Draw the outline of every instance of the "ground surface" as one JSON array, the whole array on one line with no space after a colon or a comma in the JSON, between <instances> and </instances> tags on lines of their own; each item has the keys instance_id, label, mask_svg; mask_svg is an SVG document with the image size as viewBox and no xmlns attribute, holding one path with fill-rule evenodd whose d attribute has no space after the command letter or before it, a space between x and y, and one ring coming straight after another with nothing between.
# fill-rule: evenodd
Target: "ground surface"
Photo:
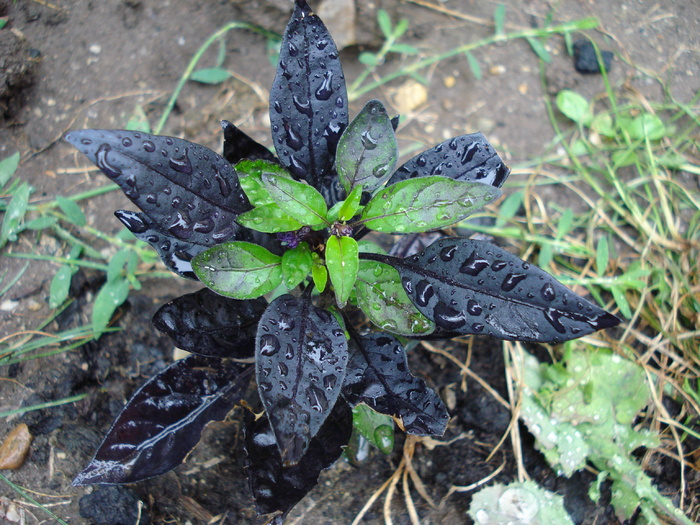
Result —
<instances>
[{"instance_id":1,"label":"ground surface","mask_svg":"<svg viewBox=\"0 0 700 525\"><path fill-rule=\"evenodd\" d=\"M185 67L201 43L227 20L251 21L281 33L292 5L285 1L93 0L0 2L0 16L8 16L8 25L0 31L0 159L18 150L23 155L17 176L35 186L34 201L70 195L103 185L105 181L59 137L70 129L123 127L137 105L143 107L154 124ZM172 345L149 325L158 304L191 290L177 280L152 279L130 297L116 324L129 330L102 337L73 352L0 369L0 411L88 392L82 402L0 421L0 437L20 421L27 423L35 437L29 458L20 470L6 474L68 523L91 523L79 515L79 502L92 488L71 488L70 481L87 462L124 401L147 378L172 360ZM518 166L541 154L553 136L542 98L571 87L590 98L604 89L601 77L576 74L560 37L548 41L554 60L544 70L547 88L543 86L536 57L525 41L503 43L475 51L484 76L476 80L462 55L422 72L429 80L429 102L407 107L403 78L370 95L392 102L392 111L406 114L399 133L403 147L433 144L451 136L479 130L501 149L509 164ZM674 0L658 4L641 1L557 1L554 22L599 16L602 30L589 33L602 47L616 52L610 81L661 100L660 87L639 70L661 76L676 99L687 103L700 88L700 7L696 0ZM517 476L509 444L487 462L486 458L509 426L510 414L474 381L464 392L458 367L420 346L410 357L412 369L423 376L447 399L453 417L446 439L462 438L431 450L419 444L412 463L438 504L451 485L474 484L506 461L506 467L496 479L507 483ZM226 422L212 425L185 465L166 475L132 487L127 491L144 502L152 523L262 523L254 512L239 454L239 415L236 411ZM270 144L265 92L274 75L263 36L236 30L228 35L225 66L241 77L216 87L187 83L164 132L220 149L219 118L231 120L262 142ZM377 452L359 469L342 462L322 475L320 484L291 514L290 523L350 523L374 491L387 480L401 460L400 448L391 458ZM373 22L377 6L411 21L406 41L433 54L492 34L490 25L454 18L408 2L380 0L363 3L360 37L367 45L381 41ZM35 261L2 299L0 337L35 327L48 316L48 286L56 265ZM568 511L577 523L616 523L609 507L593 505L585 495L591 473L568 480L556 477L545 465L525 431L523 462L530 476L546 488L564 495ZM507 398L500 343L482 339L472 348L471 369ZM48 330L78 326L89 321L90 299L100 283L98 273L80 271L72 291L77 300ZM470 494L454 494L434 509L413 491L421 523L465 523ZM110 234L120 230L111 210L132 207L123 195L112 192L83 203L89 224ZM542 26L552 7L550 2L508 2L507 23L521 27ZM25 235L2 251L62 255L66 246L54 237ZM438 5L488 21L497 4L481 0L450 0ZM673 497L677 471L662 464L654 469L661 491ZM357 46L342 52L348 80L358 75ZM394 523L410 523L402 497L396 494L392 506ZM11 276L19 272L25 262L2 256L0 268ZM381 502L365 514L365 523L383 523ZM40 511L27 507L27 524L46 519ZM466 360L465 344L450 347L457 359ZM0 496L17 497L5 484L0 484ZM352 103L351 114L362 108L362 100ZM204 66L214 63L213 53L204 57ZM566 198L553 192L543 198Z\"/></svg>"}]
</instances>

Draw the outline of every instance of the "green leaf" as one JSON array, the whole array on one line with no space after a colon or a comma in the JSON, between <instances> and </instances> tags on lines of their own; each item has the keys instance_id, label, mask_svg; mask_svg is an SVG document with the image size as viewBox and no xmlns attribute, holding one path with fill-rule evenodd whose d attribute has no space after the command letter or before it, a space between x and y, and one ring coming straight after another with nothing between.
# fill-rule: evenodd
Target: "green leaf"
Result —
<instances>
[{"instance_id":1,"label":"green leaf","mask_svg":"<svg viewBox=\"0 0 700 525\"><path fill-rule=\"evenodd\" d=\"M294 288L298 285L310 274L313 264L313 260L312 255L307 243L303 242L293 249L285 251L281 261L285 286L290 290Z\"/></svg>"},{"instance_id":2,"label":"green leaf","mask_svg":"<svg viewBox=\"0 0 700 525\"><path fill-rule=\"evenodd\" d=\"M50 292L48 304L51 309L57 308L65 302L69 295L72 277L79 269L78 265L64 264L59 269L53 278L50 287ZM82 246L76 245L70 250L69 259L76 260L80 255L82 251Z\"/></svg>"},{"instance_id":3,"label":"green leaf","mask_svg":"<svg viewBox=\"0 0 700 525\"><path fill-rule=\"evenodd\" d=\"M599 239L596 250L596 266L597 272L599 276L603 276L607 268L608 263L609 259L609 254L608 241L607 236L603 235Z\"/></svg>"},{"instance_id":4,"label":"green leaf","mask_svg":"<svg viewBox=\"0 0 700 525\"><path fill-rule=\"evenodd\" d=\"M307 184L293 180L275 173L264 172L261 177L269 194L284 211L304 225L314 226L326 223L327 205L323 196L314 188Z\"/></svg>"},{"instance_id":5,"label":"green leaf","mask_svg":"<svg viewBox=\"0 0 700 525\"><path fill-rule=\"evenodd\" d=\"M561 113L578 124L583 125L589 125L592 120L592 114L587 100L579 94L570 90L562 90L557 95L556 100L556 104Z\"/></svg>"},{"instance_id":6,"label":"green leaf","mask_svg":"<svg viewBox=\"0 0 700 525\"><path fill-rule=\"evenodd\" d=\"M611 138L615 137L616 132L613 120L611 115L602 113L597 115L592 119L591 124L591 129L601 135L606 137Z\"/></svg>"},{"instance_id":7,"label":"green leaf","mask_svg":"<svg viewBox=\"0 0 700 525\"><path fill-rule=\"evenodd\" d=\"M24 228L31 230L42 230L48 228L52 226L58 222L57 218L53 216L41 216L24 223Z\"/></svg>"},{"instance_id":8,"label":"green leaf","mask_svg":"<svg viewBox=\"0 0 700 525\"><path fill-rule=\"evenodd\" d=\"M571 230L573 222L574 216L573 209L569 207L565 209L560 218L557 225L557 230L556 239L559 240L563 239Z\"/></svg>"},{"instance_id":9,"label":"green leaf","mask_svg":"<svg viewBox=\"0 0 700 525\"><path fill-rule=\"evenodd\" d=\"M660 118L653 114L649 113L643 113L633 118L621 118L619 121L621 128L628 133L631 139L636 140L643 140L648 138L650 140L658 140L662 138L666 135L666 129Z\"/></svg>"},{"instance_id":10,"label":"green leaf","mask_svg":"<svg viewBox=\"0 0 700 525\"><path fill-rule=\"evenodd\" d=\"M8 21L8 17L6 16L2 16L4 17L0 17L0 29L4 28L6 25Z\"/></svg>"},{"instance_id":11,"label":"green leaf","mask_svg":"<svg viewBox=\"0 0 700 525\"><path fill-rule=\"evenodd\" d=\"M65 215L68 221L77 226L85 226L87 223L86 217L77 203L60 195L56 197L56 202Z\"/></svg>"},{"instance_id":12,"label":"green leaf","mask_svg":"<svg viewBox=\"0 0 700 525\"><path fill-rule=\"evenodd\" d=\"M272 203L256 207L255 208L238 216L235 221L241 225L254 230L267 233L277 233L297 230L303 226L301 223L289 215L275 203Z\"/></svg>"},{"instance_id":13,"label":"green leaf","mask_svg":"<svg viewBox=\"0 0 700 525\"><path fill-rule=\"evenodd\" d=\"M395 334L407 336L426 335L433 332L436 328L435 324L418 311L407 295L402 285L400 275L396 269L386 264L374 261L361 260L355 286L358 306L376 326Z\"/></svg>"},{"instance_id":14,"label":"green leaf","mask_svg":"<svg viewBox=\"0 0 700 525\"><path fill-rule=\"evenodd\" d=\"M387 40L393 37L393 30L391 20L389 15L385 9L379 9L377 13L377 18L378 24L382 32Z\"/></svg>"},{"instance_id":15,"label":"green leaf","mask_svg":"<svg viewBox=\"0 0 700 525\"><path fill-rule=\"evenodd\" d=\"M399 21L395 27L394 26L393 35L394 39L398 40L408 30L409 26L409 21L403 18L399 20Z\"/></svg>"},{"instance_id":16,"label":"green leaf","mask_svg":"<svg viewBox=\"0 0 700 525\"><path fill-rule=\"evenodd\" d=\"M388 455L392 452L394 444L394 422L391 416L378 413L364 403L360 403L353 408L353 427L369 441L376 446L383 453Z\"/></svg>"},{"instance_id":17,"label":"green leaf","mask_svg":"<svg viewBox=\"0 0 700 525\"><path fill-rule=\"evenodd\" d=\"M126 125L126 129L132 131L141 131L147 133L151 133L151 127L146 114L144 110L141 106L136 106L133 113L129 118Z\"/></svg>"},{"instance_id":18,"label":"green leaf","mask_svg":"<svg viewBox=\"0 0 700 525\"><path fill-rule=\"evenodd\" d=\"M389 50L391 52L403 54L408 55L415 55L419 54L419 50L415 47L411 45L404 43L397 42L392 45Z\"/></svg>"},{"instance_id":19,"label":"green leaf","mask_svg":"<svg viewBox=\"0 0 700 525\"><path fill-rule=\"evenodd\" d=\"M382 103L376 100L370 100L343 133L338 143L336 163L339 179L347 194L357 185L361 185L365 191L372 192L387 180L393 174L398 158L398 145L390 119Z\"/></svg>"},{"instance_id":20,"label":"green leaf","mask_svg":"<svg viewBox=\"0 0 700 525\"><path fill-rule=\"evenodd\" d=\"M265 160L244 160L235 165L235 170L239 177L240 183L250 202L254 206L262 206L276 202L271 196L262 180L262 173L269 173L292 179L291 175L281 166Z\"/></svg>"},{"instance_id":21,"label":"green leaf","mask_svg":"<svg viewBox=\"0 0 700 525\"><path fill-rule=\"evenodd\" d=\"M361 52L358 58L359 62L366 66L375 67L379 64L379 60L375 53L368 52Z\"/></svg>"},{"instance_id":22,"label":"green leaf","mask_svg":"<svg viewBox=\"0 0 700 525\"><path fill-rule=\"evenodd\" d=\"M317 254L312 254L315 255L311 272L314 283L319 292L323 292L326 288L328 277L328 272L326 266L319 260Z\"/></svg>"},{"instance_id":23,"label":"green leaf","mask_svg":"<svg viewBox=\"0 0 700 525\"><path fill-rule=\"evenodd\" d=\"M4 187L12 176L14 175L18 167L20 159L19 151L13 154L0 161L0 189Z\"/></svg>"},{"instance_id":24,"label":"green leaf","mask_svg":"<svg viewBox=\"0 0 700 525\"><path fill-rule=\"evenodd\" d=\"M238 299L252 299L270 292L282 283L283 278L281 266L281 257L273 254L261 246L245 242L230 242L213 247L195 257L192 261L194 271L198 278L208 287L219 294Z\"/></svg>"},{"instance_id":25,"label":"green leaf","mask_svg":"<svg viewBox=\"0 0 700 525\"><path fill-rule=\"evenodd\" d=\"M124 278L124 268L128 261L130 256L131 250L127 249L120 249L110 260L107 269L107 280L108 282L123 278Z\"/></svg>"},{"instance_id":26,"label":"green leaf","mask_svg":"<svg viewBox=\"0 0 700 525\"><path fill-rule=\"evenodd\" d=\"M331 282L334 288L337 304L341 309L345 306L352 290L355 284L359 265L359 259L358 257L359 251L357 243L352 237L345 237L331 236L326 243L325 255L327 268Z\"/></svg>"},{"instance_id":27,"label":"green leaf","mask_svg":"<svg viewBox=\"0 0 700 525\"><path fill-rule=\"evenodd\" d=\"M470 69L476 80L481 80L483 76L479 63L475 56L469 51L465 51L465 55L467 59Z\"/></svg>"},{"instance_id":28,"label":"green leaf","mask_svg":"<svg viewBox=\"0 0 700 525\"><path fill-rule=\"evenodd\" d=\"M125 279L119 278L107 282L102 286L95 299L93 306L92 323L94 331L98 334L102 333L107 327L116 309L128 298L129 290L129 282Z\"/></svg>"},{"instance_id":29,"label":"green leaf","mask_svg":"<svg viewBox=\"0 0 700 525\"><path fill-rule=\"evenodd\" d=\"M610 290L617 305L619 309L619 313L624 317L631 320L633 314L630 306L627 300L624 289L615 286L611 286Z\"/></svg>"},{"instance_id":30,"label":"green leaf","mask_svg":"<svg viewBox=\"0 0 700 525\"><path fill-rule=\"evenodd\" d=\"M0 248L4 246L7 241L14 242L17 238L17 234L24 230L23 221L28 205L29 197L34 189L28 183L22 183L15 192L7 207L2 224L0 228Z\"/></svg>"},{"instance_id":31,"label":"green leaf","mask_svg":"<svg viewBox=\"0 0 700 525\"><path fill-rule=\"evenodd\" d=\"M527 40L533 50L537 55L540 59L546 63L550 63L552 61L551 56L545 47L542 41L536 38L531 37L527 37Z\"/></svg>"},{"instance_id":32,"label":"green leaf","mask_svg":"<svg viewBox=\"0 0 700 525\"><path fill-rule=\"evenodd\" d=\"M505 22L506 6L503 4L498 4L494 12L494 17L495 35L502 35L506 32L504 30Z\"/></svg>"},{"instance_id":33,"label":"green leaf","mask_svg":"<svg viewBox=\"0 0 700 525\"><path fill-rule=\"evenodd\" d=\"M338 214L338 219L341 221L348 221L354 217L360 207L360 199L361 201L363 187L359 185L354 187L339 209Z\"/></svg>"},{"instance_id":34,"label":"green leaf","mask_svg":"<svg viewBox=\"0 0 700 525\"><path fill-rule=\"evenodd\" d=\"M499 211L495 226L498 228L505 226L508 221L514 217L521 207L524 199L524 192L521 190L508 195L499 206Z\"/></svg>"},{"instance_id":35,"label":"green leaf","mask_svg":"<svg viewBox=\"0 0 700 525\"><path fill-rule=\"evenodd\" d=\"M230 75L227 70L219 67L213 68L206 68L194 71L190 77L190 80L201 83L214 85L222 83L230 77Z\"/></svg>"},{"instance_id":36,"label":"green leaf","mask_svg":"<svg viewBox=\"0 0 700 525\"><path fill-rule=\"evenodd\" d=\"M475 182L459 181L439 176L431 176L404 180L379 191L364 208L361 218L368 228L385 233L415 233L445 227L460 221L487 203L501 195L500 190L488 185Z\"/></svg>"}]
</instances>

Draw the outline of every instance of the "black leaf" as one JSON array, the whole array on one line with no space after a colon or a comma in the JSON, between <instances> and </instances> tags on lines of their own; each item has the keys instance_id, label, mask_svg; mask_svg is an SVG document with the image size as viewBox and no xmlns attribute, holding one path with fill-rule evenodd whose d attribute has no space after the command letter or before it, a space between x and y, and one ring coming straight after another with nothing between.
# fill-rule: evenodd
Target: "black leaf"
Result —
<instances>
[{"instance_id":1,"label":"black leaf","mask_svg":"<svg viewBox=\"0 0 700 525\"><path fill-rule=\"evenodd\" d=\"M416 156L398 168L386 184L388 186L410 178L438 175L462 181L482 182L495 187L500 188L510 174L510 170L504 163L495 150L481 133L477 132L452 138Z\"/></svg>"},{"instance_id":2,"label":"black leaf","mask_svg":"<svg viewBox=\"0 0 700 525\"><path fill-rule=\"evenodd\" d=\"M347 96L344 77L336 46L326 27L318 16L314 15L304 0L297 0L295 9L282 39L278 68L270 93L270 114L273 142L279 158L283 165L298 179L307 181L324 195L331 205L335 203L339 193L333 168L333 160L339 139L348 122Z\"/></svg>"},{"instance_id":3,"label":"black leaf","mask_svg":"<svg viewBox=\"0 0 700 525\"><path fill-rule=\"evenodd\" d=\"M233 238L240 228L233 220L240 214L252 208L241 187L236 174L225 159L206 147L176 138L156 136L140 132L117 130L81 130L67 133L64 138L82 152L112 180L120 186L123 191L149 218L148 228L154 227L179 240L204 246L211 246Z\"/></svg>"},{"instance_id":4,"label":"black leaf","mask_svg":"<svg viewBox=\"0 0 700 525\"><path fill-rule=\"evenodd\" d=\"M144 384L132 397L113 424L91 462L73 481L74 486L101 483L131 483L162 474L178 466L197 443L204 428L210 421L223 419L242 396L251 376L252 366L237 364L231 361L192 355L171 365Z\"/></svg>"},{"instance_id":5,"label":"black leaf","mask_svg":"<svg viewBox=\"0 0 700 525\"><path fill-rule=\"evenodd\" d=\"M422 379L412 376L408 368L407 358L403 347L399 341L391 335L382 333L376 333L361 337L352 337L351 342L351 353L342 393L352 406L363 402L376 411L388 415L400 418L404 429L408 433L420 435L443 435L449 418L447 410L437 393L426 385Z\"/></svg>"},{"instance_id":6,"label":"black leaf","mask_svg":"<svg viewBox=\"0 0 700 525\"><path fill-rule=\"evenodd\" d=\"M156 328L171 337L177 347L190 352L207 356L236 358L240 359L253 357L257 327L260 317L267 307L267 302L264 298L242 301L221 296L205 288L194 293L181 296L162 306L153 317L153 323Z\"/></svg>"},{"instance_id":7,"label":"black leaf","mask_svg":"<svg viewBox=\"0 0 700 525\"><path fill-rule=\"evenodd\" d=\"M256 346L256 374L259 392L274 431L281 456L285 465L297 464L304 454L312 437L316 434L335 404L343 382L348 358L348 347L343 328L330 312L312 305L309 292L299 298L288 295L280 296L271 303L261 318L258 328Z\"/></svg>"},{"instance_id":8,"label":"black leaf","mask_svg":"<svg viewBox=\"0 0 700 525\"><path fill-rule=\"evenodd\" d=\"M284 467L275 441L275 437L267 417L263 416L257 419L249 410L245 414L245 447L247 454L247 469L250 486L255 500L258 513L263 514L281 512L280 523L295 504L303 498L316 484L320 473L331 466L340 456L352 433L352 413L345 400L339 399L316 435L311 440L307 451L296 466Z\"/></svg>"},{"instance_id":9,"label":"black leaf","mask_svg":"<svg viewBox=\"0 0 700 525\"><path fill-rule=\"evenodd\" d=\"M445 330L458 334L484 334L502 339L538 342L557 343L582 336L621 323L618 318L577 295L547 273L488 242L456 238L440 239L418 254L405 259L364 253L366 258L386 263L397 269L402 278L402 283L410 299L423 314Z\"/></svg>"},{"instance_id":10,"label":"black leaf","mask_svg":"<svg viewBox=\"0 0 700 525\"><path fill-rule=\"evenodd\" d=\"M223 120L221 122L224 135L223 156L231 165L235 165L242 160L256 160L260 159L274 162L278 159L264 146L254 140L229 121Z\"/></svg>"}]
</instances>

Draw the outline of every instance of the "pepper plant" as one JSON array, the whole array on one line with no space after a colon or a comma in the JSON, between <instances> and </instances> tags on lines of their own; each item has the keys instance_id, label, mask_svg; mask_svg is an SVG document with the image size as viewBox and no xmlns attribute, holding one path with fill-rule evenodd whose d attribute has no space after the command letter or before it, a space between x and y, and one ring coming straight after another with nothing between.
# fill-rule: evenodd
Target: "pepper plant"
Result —
<instances>
[{"instance_id":1,"label":"pepper plant","mask_svg":"<svg viewBox=\"0 0 700 525\"><path fill-rule=\"evenodd\" d=\"M120 130L74 130L64 137L96 164L142 211L116 211L117 216L135 236L151 244L169 269L186 278L200 280L206 288L167 303L154 316L154 325L192 355L171 365L140 388L121 412L91 462L75 479L74 484L128 483L166 472L182 462L209 421L223 418L246 396L246 407L257 406L247 388L254 376L264 414L245 411L245 445L250 483L259 513L277 513L279 522L316 482L319 473L339 458L353 431L352 408L363 403L378 413L392 417L407 434L442 436L450 415L437 394L423 380L410 374L402 340L482 334L502 339L556 343L616 325L620 320L567 289L547 273L485 241L440 236L425 246L425 235L455 224L498 197L509 170L481 133L463 135L441 143L398 167L397 118L390 118L381 102L372 99L350 122L344 76L336 47L326 27L303 0L298 0L283 38L276 76L270 92L271 131L276 155L225 121L223 155L181 139ZM406 236L390 255L364 238L369 231ZM363 333L352 325L360 309L375 327Z\"/></svg>"}]
</instances>

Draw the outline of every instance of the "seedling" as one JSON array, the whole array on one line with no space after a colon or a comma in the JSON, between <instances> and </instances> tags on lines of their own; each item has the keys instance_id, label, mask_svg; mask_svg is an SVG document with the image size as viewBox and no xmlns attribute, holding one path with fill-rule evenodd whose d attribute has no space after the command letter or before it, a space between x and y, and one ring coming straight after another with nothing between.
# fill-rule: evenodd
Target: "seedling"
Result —
<instances>
[{"instance_id":1,"label":"seedling","mask_svg":"<svg viewBox=\"0 0 700 525\"><path fill-rule=\"evenodd\" d=\"M87 130L70 132L65 137L118 185L142 212L116 211L116 215L135 235L153 246L169 269L183 277L200 280L207 288L171 301L156 313L153 323L192 355L171 365L142 386L123 409L90 463L75 479L74 484L129 483L166 472L182 462L209 421L221 419L243 398L254 374L264 413L245 412L245 444L251 486L259 513L276 513L279 522L316 482L320 472L338 459L353 430L352 408L362 404L391 417L409 434L441 436L450 417L438 395L421 379L410 374L402 339L482 334L502 339L556 343L619 324L619 319L568 290L547 273L487 242L443 236L414 254L405 253L408 245L421 244L422 235L457 223L496 198L510 171L481 133L458 136L420 154L397 168L396 118L390 118L381 102L373 100L350 122L344 76L332 37L304 0L299 0L283 37L277 71L270 95L270 117L276 156L229 123L224 121L224 157L206 148L181 139L135 131ZM392 256L361 239L371 231L407 236ZM350 320L359 308L377 328L361 334ZM248 407L258 404L248 396Z\"/></svg>"}]
</instances>

